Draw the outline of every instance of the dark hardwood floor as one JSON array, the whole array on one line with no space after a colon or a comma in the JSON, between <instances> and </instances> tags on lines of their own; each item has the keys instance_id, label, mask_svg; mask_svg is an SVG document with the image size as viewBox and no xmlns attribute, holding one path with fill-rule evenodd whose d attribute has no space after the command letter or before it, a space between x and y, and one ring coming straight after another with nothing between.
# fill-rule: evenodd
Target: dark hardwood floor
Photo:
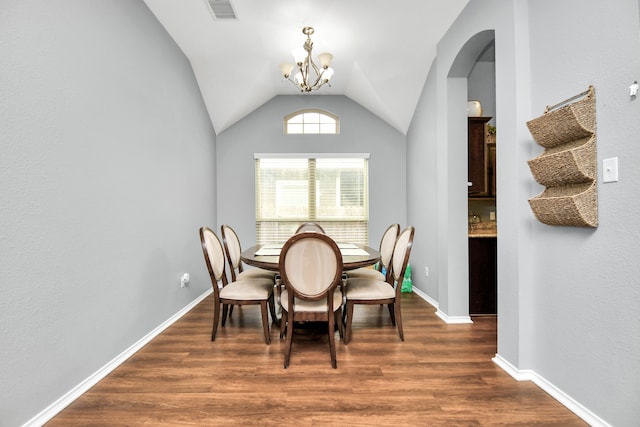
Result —
<instances>
[{"instance_id":1,"label":"dark hardwood floor","mask_svg":"<svg viewBox=\"0 0 640 427\"><path fill-rule=\"evenodd\" d=\"M212 315L211 296L204 301L50 421L48 426L127 425L297 425L392 426L583 426L587 424L531 382L517 382L490 360L496 354L496 317L476 317L471 325L447 325L435 316L435 309L415 294L402 294L405 343L399 340L396 329L391 325L386 307L358 306L355 311L352 340L347 347L337 340L337 369L331 369L326 333L312 329L296 330L290 367L283 369L284 341L279 341L277 328L273 327L271 346L264 343L258 306L235 307L232 320L219 330L215 343L210 341Z\"/></svg>"}]
</instances>

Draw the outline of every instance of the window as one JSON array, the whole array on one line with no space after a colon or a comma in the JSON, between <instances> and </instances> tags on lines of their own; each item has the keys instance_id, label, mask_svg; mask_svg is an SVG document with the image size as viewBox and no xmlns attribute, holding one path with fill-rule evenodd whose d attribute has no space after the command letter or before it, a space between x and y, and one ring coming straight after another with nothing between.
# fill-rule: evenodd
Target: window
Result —
<instances>
[{"instance_id":1,"label":"window","mask_svg":"<svg viewBox=\"0 0 640 427\"><path fill-rule=\"evenodd\" d=\"M339 134L339 121L337 116L331 113L317 109L307 109L298 111L288 115L284 118L285 130L285 134Z\"/></svg>"},{"instance_id":2,"label":"window","mask_svg":"<svg viewBox=\"0 0 640 427\"><path fill-rule=\"evenodd\" d=\"M256 218L256 242L260 244L282 242L291 236L302 222L311 221L318 222L336 241L368 244L368 154L338 155L306 155L256 154L255 170Z\"/></svg>"}]
</instances>

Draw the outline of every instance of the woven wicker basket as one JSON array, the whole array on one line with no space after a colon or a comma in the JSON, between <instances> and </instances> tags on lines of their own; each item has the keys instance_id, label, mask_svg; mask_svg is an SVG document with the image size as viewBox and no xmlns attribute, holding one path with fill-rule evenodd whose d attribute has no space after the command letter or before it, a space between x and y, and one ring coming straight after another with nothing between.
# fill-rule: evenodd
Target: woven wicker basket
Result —
<instances>
[{"instance_id":1,"label":"woven wicker basket","mask_svg":"<svg viewBox=\"0 0 640 427\"><path fill-rule=\"evenodd\" d=\"M547 187L590 182L594 181L596 177L597 171L595 167L596 163L596 141L595 134L589 138L581 139L568 144L564 144L556 148L563 148L562 150L552 149L545 150L540 156L528 161L529 166L534 177L538 183Z\"/></svg>"},{"instance_id":2,"label":"woven wicker basket","mask_svg":"<svg viewBox=\"0 0 640 427\"><path fill-rule=\"evenodd\" d=\"M569 143L595 134L595 93L582 100L566 106L554 111L546 112L541 116L528 122L527 125L533 137L537 144L545 148L551 148L561 144Z\"/></svg>"},{"instance_id":3,"label":"woven wicker basket","mask_svg":"<svg viewBox=\"0 0 640 427\"><path fill-rule=\"evenodd\" d=\"M554 225L594 227L598 226L597 205L597 169L595 103L595 90L591 87L586 98L545 114L528 122L527 125L536 143L545 148L541 155L527 162L536 181L546 187L545 191L529 200L530 205L536 218L545 224Z\"/></svg>"},{"instance_id":4,"label":"woven wicker basket","mask_svg":"<svg viewBox=\"0 0 640 427\"><path fill-rule=\"evenodd\" d=\"M537 219L541 222L550 225L574 226L587 227L598 227L597 206L597 186L596 182L584 184L577 184L560 187L550 187L537 196L529 199L529 203Z\"/></svg>"}]
</instances>

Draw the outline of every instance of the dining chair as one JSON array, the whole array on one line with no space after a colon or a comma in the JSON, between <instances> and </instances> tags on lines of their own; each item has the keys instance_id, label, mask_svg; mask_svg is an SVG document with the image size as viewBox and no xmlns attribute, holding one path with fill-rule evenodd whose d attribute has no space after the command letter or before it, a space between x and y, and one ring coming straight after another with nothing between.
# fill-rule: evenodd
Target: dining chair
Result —
<instances>
[{"instance_id":1,"label":"dining chair","mask_svg":"<svg viewBox=\"0 0 640 427\"><path fill-rule=\"evenodd\" d=\"M397 237L400 231L400 224L392 224L387 229L382 236L379 248L380 256L380 260L377 265L377 268L360 268L353 270L347 272L347 278L363 278L390 282L391 276L391 270L390 265Z\"/></svg>"},{"instance_id":2,"label":"dining chair","mask_svg":"<svg viewBox=\"0 0 640 427\"><path fill-rule=\"evenodd\" d=\"M266 278L274 281L278 271L273 271L257 268L250 268L245 270L241 258L241 244L238 236L234 229L229 225L223 224L221 227L221 233L223 244L231 275L231 280L233 281L241 279L252 279L257 278L261 279Z\"/></svg>"},{"instance_id":3,"label":"dining chair","mask_svg":"<svg viewBox=\"0 0 640 427\"><path fill-rule=\"evenodd\" d=\"M258 283L262 282L262 279L270 279L275 286L276 281L277 271L273 271L257 268L244 269L241 257L242 250L239 238L234 229L228 225L224 224L221 227L221 233L223 244L231 275L231 281L235 281L240 279L245 280L249 280L258 279ZM277 322L277 316L275 312L271 312L274 322ZM229 310L228 315L231 316L233 312L233 304Z\"/></svg>"},{"instance_id":4,"label":"dining chair","mask_svg":"<svg viewBox=\"0 0 640 427\"><path fill-rule=\"evenodd\" d=\"M321 233L326 234L322 226L315 222L306 222L302 224L296 229L295 234L296 234L307 231L315 231Z\"/></svg>"},{"instance_id":5,"label":"dining chair","mask_svg":"<svg viewBox=\"0 0 640 427\"><path fill-rule=\"evenodd\" d=\"M415 229L412 225L402 231L396 240L391 263L391 281L362 278L351 278L346 281L345 293L346 301L346 326L344 336L344 344L348 344L351 338L354 308L355 304L387 304L393 325L397 327L400 338L404 342L401 311L401 295L402 283L409 260Z\"/></svg>"},{"instance_id":6,"label":"dining chair","mask_svg":"<svg viewBox=\"0 0 640 427\"><path fill-rule=\"evenodd\" d=\"M225 326L229 306L240 305L260 305L264 336L266 343L270 345L270 334L267 307L271 309L272 317L275 312L274 304L273 281L269 278L246 280L241 279L229 282L226 275L224 250L218 236L209 227L201 227L199 231L203 253L212 284L213 289L214 309L213 326L211 340L215 341L220 315L220 309L222 305L222 326Z\"/></svg>"},{"instance_id":7,"label":"dining chair","mask_svg":"<svg viewBox=\"0 0 640 427\"><path fill-rule=\"evenodd\" d=\"M342 335L342 294L336 290L342 279L343 262L341 253L335 241L327 235L320 233L298 233L288 239L282 249L279 260L280 275L284 286L281 300L282 306L281 335L286 328L286 338L284 364L284 368L289 367L295 323L300 322L316 321L327 322L331 364L333 368L337 368L335 342L336 323Z\"/></svg>"}]
</instances>

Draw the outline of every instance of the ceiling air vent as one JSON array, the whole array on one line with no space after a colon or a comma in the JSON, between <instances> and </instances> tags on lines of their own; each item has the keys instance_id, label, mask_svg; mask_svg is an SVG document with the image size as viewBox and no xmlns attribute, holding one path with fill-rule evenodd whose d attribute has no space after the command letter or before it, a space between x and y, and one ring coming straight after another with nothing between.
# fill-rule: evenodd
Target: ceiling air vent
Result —
<instances>
[{"instance_id":1,"label":"ceiling air vent","mask_svg":"<svg viewBox=\"0 0 640 427\"><path fill-rule=\"evenodd\" d=\"M216 19L229 20L236 20L237 18L234 10L230 0L207 0L210 6Z\"/></svg>"}]
</instances>

